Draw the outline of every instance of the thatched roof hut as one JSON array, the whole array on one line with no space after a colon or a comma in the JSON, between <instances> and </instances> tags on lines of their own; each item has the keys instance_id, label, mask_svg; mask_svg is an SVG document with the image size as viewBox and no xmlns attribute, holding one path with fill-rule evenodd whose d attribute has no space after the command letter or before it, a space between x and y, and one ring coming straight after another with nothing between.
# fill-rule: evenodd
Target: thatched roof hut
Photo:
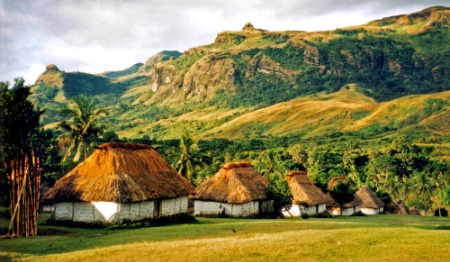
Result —
<instances>
[{"instance_id":1,"label":"thatched roof hut","mask_svg":"<svg viewBox=\"0 0 450 262\"><path fill-rule=\"evenodd\" d=\"M190 182L169 165L151 146L141 144L123 143L106 143L97 147L93 154L63 177L45 194L44 198L58 202L71 201L82 201L86 202L93 201L116 202L135 202L158 199L165 199L186 196L194 189Z\"/></svg>"},{"instance_id":2,"label":"thatched roof hut","mask_svg":"<svg viewBox=\"0 0 450 262\"><path fill-rule=\"evenodd\" d=\"M361 201L361 208L368 208L377 209L385 206L384 202L379 199L376 195L370 188L368 185L361 187L356 193L356 194L359 198Z\"/></svg>"},{"instance_id":3,"label":"thatched roof hut","mask_svg":"<svg viewBox=\"0 0 450 262\"><path fill-rule=\"evenodd\" d=\"M212 177L204 182L196 188L194 194L192 194L190 198L194 200L212 201L217 202L235 204L240 204L252 201L268 199L267 198L266 190L269 184L268 180L257 173L250 163L244 162L237 163L226 163L221 170Z\"/></svg>"},{"instance_id":4,"label":"thatched roof hut","mask_svg":"<svg viewBox=\"0 0 450 262\"><path fill-rule=\"evenodd\" d=\"M328 197L317 187L314 184L308 177L306 172L302 171L293 171L289 172L286 178L293 198L293 203L302 202L306 202L309 206L313 206L319 204L323 204L328 201Z\"/></svg>"},{"instance_id":5,"label":"thatched roof hut","mask_svg":"<svg viewBox=\"0 0 450 262\"><path fill-rule=\"evenodd\" d=\"M306 172L302 171L290 171L286 177L292 197L292 204L289 209L285 207L281 210L282 214L287 217L297 217L305 213L309 215L316 215L322 213L326 210L326 204L330 198L323 193L320 189L315 186L313 182L309 179Z\"/></svg>"}]
</instances>

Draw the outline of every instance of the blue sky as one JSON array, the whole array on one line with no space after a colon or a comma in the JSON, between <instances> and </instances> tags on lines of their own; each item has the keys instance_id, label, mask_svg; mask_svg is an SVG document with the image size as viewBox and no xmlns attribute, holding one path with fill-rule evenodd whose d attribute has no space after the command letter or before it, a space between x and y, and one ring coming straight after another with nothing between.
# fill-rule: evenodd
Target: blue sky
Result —
<instances>
[{"instance_id":1,"label":"blue sky","mask_svg":"<svg viewBox=\"0 0 450 262\"><path fill-rule=\"evenodd\" d=\"M31 85L44 70L46 64L56 64L60 69L68 72L77 71L92 73L114 70L122 70L138 62L144 62L152 55L163 50L177 50L181 52L193 47L212 43L219 32L240 30L246 22L250 22L257 28L277 31L290 30L307 31L330 30L342 27L361 24L388 16L411 13L429 7L439 5L450 6L450 1L434 0L425 1L405 0L380 0L376 1L354 0L333 1L329 0L284 0L274 1L252 0L207 0L185 1L165 0L131 1L115 0L0 0L0 81L12 81L16 77L23 77Z\"/></svg>"}]
</instances>

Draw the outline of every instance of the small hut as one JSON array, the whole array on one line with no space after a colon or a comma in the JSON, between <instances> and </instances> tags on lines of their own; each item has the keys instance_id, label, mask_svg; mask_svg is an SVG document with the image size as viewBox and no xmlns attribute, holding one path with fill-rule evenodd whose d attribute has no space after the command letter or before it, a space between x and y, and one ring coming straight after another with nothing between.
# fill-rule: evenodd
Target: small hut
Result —
<instances>
[{"instance_id":1,"label":"small hut","mask_svg":"<svg viewBox=\"0 0 450 262\"><path fill-rule=\"evenodd\" d=\"M356 194L359 198L361 200L361 204L360 208L361 212L367 215L373 215L378 214L384 212L384 207L385 205L376 195L370 188L368 185L361 187L356 193Z\"/></svg>"},{"instance_id":2,"label":"small hut","mask_svg":"<svg viewBox=\"0 0 450 262\"><path fill-rule=\"evenodd\" d=\"M285 217L291 216L296 217L300 216L302 212L306 213L309 215L314 215L322 213L326 210L326 204L329 198L317 187L314 184L308 177L306 172L302 171L295 171L293 172L289 172L286 178L292 195L292 204L290 210L283 209L282 212Z\"/></svg>"},{"instance_id":3,"label":"small hut","mask_svg":"<svg viewBox=\"0 0 450 262\"><path fill-rule=\"evenodd\" d=\"M337 202L331 197L330 193L326 194L328 195L329 199L326 205L327 206L327 210L330 214L334 216L338 216L342 214L344 216L349 216L354 214L360 211L361 200L359 198L355 192L354 197L354 198L351 202L343 204L343 208L341 213L341 208ZM346 182L346 178L343 176L339 176L337 177L333 177L329 182L327 186L328 189L331 190L337 185L338 181Z\"/></svg>"},{"instance_id":4,"label":"small hut","mask_svg":"<svg viewBox=\"0 0 450 262\"><path fill-rule=\"evenodd\" d=\"M190 197L194 202L194 215L206 216L217 215L219 211L224 212L224 215L232 217L245 217L258 215L272 211L273 201L268 199L266 192L269 184L269 181L257 173L253 167L247 162L241 163L226 163L220 171L212 177L208 179L198 186Z\"/></svg>"},{"instance_id":5,"label":"small hut","mask_svg":"<svg viewBox=\"0 0 450 262\"><path fill-rule=\"evenodd\" d=\"M174 215L187 212L188 206L188 195L194 188L187 179L183 177L166 162L152 147L140 144L122 143L105 143L96 148L93 154L63 177L45 194L44 198L55 202L54 213L54 219L77 222L114 224L123 221L134 221L149 218L155 218Z\"/></svg>"}]
</instances>

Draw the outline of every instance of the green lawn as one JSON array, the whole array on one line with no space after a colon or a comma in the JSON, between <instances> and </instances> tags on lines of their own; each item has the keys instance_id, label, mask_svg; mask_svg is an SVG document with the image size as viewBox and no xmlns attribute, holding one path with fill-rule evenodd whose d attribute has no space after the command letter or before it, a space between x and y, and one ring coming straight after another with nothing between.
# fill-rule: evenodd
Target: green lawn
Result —
<instances>
[{"instance_id":1,"label":"green lawn","mask_svg":"<svg viewBox=\"0 0 450 262\"><path fill-rule=\"evenodd\" d=\"M232 219L198 218L198 223L149 228L113 230L109 229L90 229L70 228L40 225L40 231L54 234L28 238L0 239L0 261L9 260L66 261L223 261L250 261L296 261L300 260L313 261L333 260L340 261L450 261L450 218L390 215L379 215L371 217L344 217L325 219L276 219L272 220L260 219ZM0 221L0 226L5 227L5 219ZM41 221L49 217L47 213L41 217Z\"/></svg>"}]
</instances>

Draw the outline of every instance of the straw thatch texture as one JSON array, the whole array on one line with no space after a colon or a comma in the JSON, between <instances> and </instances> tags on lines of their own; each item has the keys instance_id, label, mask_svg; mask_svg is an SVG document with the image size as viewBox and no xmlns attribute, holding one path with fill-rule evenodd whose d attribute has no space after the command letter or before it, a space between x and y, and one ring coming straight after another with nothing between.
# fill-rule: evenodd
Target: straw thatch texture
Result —
<instances>
[{"instance_id":1,"label":"straw thatch texture","mask_svg":"<svg viewBox=\"0 0 450 262\"><path fill-rule=\"evenodd\" d=\"M361 207L364 208L368 208L377 209L385 206L384 202L382 202L370 188L369 186L362 186L356 193L356 194L359 198L361 201Z\"/></svg>"},{"instance_id":2,"label":"straw thatch texture","mask_svg":"<svg viewBox=\"0 0 450 262\"><path fill-rule=\"evenodd\" d=\"M286 178L293 198L293 203L301 202L305 202L310 206L312 206L320 204L324 204L328 201L328 197L318 188L314 184L307 176L306 172L302 171L297 171L293 172L289 172Z\"/></svg>"},{"instance_id":3,"label":"straw thatch texture","mask_svg":"<svg viewBox=\"0 0 450 262\"><path fill-rule=\"evenodd\" d=\"M158 199L164 199L184 196L188 196L193 191L193 187L187 179L183 177L164 160L152 147L140 144L122 143L106 143L99 146L92 155L59 180L56 183L47 193L43 198L59 202L66 201L94 201L117 202L134 202Z\"/></svg>"},{"instance_id":4,"label":"straw thatch texture","mask_svg":"<svg viewBox=\"0 0 450 262\"><path fill-rule=\"evenodd\" d=\"M328 190L331 190L337 185L338 181L346 182L346 178L343 176L339 176L337 177L333 177L329 182L327 186ZM355 192L354 197L354 199L350 202L349 203L345 203L343 207L346 208L351 208L356 206L360 206L362 202L361 200ZM329 192L327 195L328 197L327 206L330 207L339 207L339 205L331 196Z\"/></svg>"},{"instance_id":5,"label":"straw thatch texture","mask_svg":"<svg viewBox=\"0 0 450 262\"><path fill-rule=\"evenodd\" d=\"M227 163L216 175L205 181L195 189L195 193L191 195L191 199L198 200L219 202L233 204L239 204L246 203L251 201L267 199L266 190L269 184L269 181L257 173L249 163L243 162L245 163Z\"/></svg>"}]
</instances>

